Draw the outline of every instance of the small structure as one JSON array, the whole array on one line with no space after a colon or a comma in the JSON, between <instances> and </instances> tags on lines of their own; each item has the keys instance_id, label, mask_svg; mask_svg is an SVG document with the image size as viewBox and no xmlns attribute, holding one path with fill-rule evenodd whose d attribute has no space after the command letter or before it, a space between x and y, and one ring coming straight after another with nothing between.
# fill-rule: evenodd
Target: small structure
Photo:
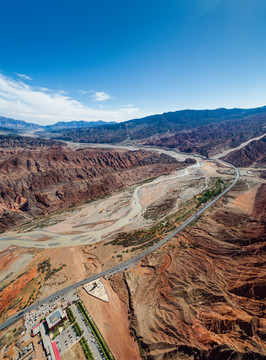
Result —
<instances>
[{"instance_id":1,"label":"small structure","mask_svg":"<svg viewBox=\"0 0 266 360\"><path fill-rule=\"evenodd\" d=\"M64 310L73 304L79 301L80 300L78 295L77 294L73 296L70 300L64 301L61 305Z\"/></svg>"},{"instance_id":2,"label":"small structure","mask_svg":"<svg viewBox=\"0 0 266 360\"><path fill-rule=\"evenodd\" d=\"M86 283L83 287L89 295L93 296L99 299L104 301L109 302L109 298L103 283L101 279L96 279L96 280Z\"/></svg>"},{"instance_id":3,"label":"small structure","mask_svg":"<svg viewBox=\"0 0 266 360\"><path fill-rule=\"evenodd\" d=\"M40 331L40 324L42 323L37 324L39 325L34 326L31 330L31 336L33 337L39 333Z\"/></svg>"},{"instance_id":4,"label":"small structure","mask_svg":"<svg viewBox=\"0 0 266 360\"><path fill-rule=\"evenodd\" d=\"M16 345L19 349L19 351L17 359L21 359L22 360L28 357L30 353L31 354L34 350L34 347L32 342L26 346L24 348L21 344L20 341L17 341Z\"/></svg>"},{"instance_id":5,"label":"small structure","mask_svg":"<svg viewBox=\"0 0 266 360\"><path fill-rule=\"evenodd\" d=\"M46 317L46 321L49 329L51 331L53 331L55 327L62 323L65 319L66 321L66 315L61 307L59 307Z\"/></svg>"}]
</instances>

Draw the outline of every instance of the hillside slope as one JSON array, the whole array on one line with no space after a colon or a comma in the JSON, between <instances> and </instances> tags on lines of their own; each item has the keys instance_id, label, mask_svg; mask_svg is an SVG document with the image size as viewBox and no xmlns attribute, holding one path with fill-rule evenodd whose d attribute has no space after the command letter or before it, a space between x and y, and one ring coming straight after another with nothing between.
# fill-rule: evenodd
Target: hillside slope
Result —
<instances>
[{"instance_id":1,"label":"hillside slope","mask_svg":"<svg viewBox=\"0 0 266 360\"><path fill-rule=\"evenodd\" d=\"M231 152L222 158L224 160L232 164L237 167L248 167L253 166L266 167L266 136L265 136L259 140L255 140L251 142L242 148Z\"/></svg>"},{"instance_id":2,"label":"hillside slope","mask_svg":"<svg viewBox=\"0 0 266 360\"><path fill-rule=\"evenodd\" d=\"M75 128L94 127L101 126L107 124L115 124L115 122L106 122L101 120L97 121L61 121L51 125L41 125L24 121L22 120L17 120L0 116L0 130L5 131L29 131L36 130L34 131L41 130L54 130L56 131L64 129Z\"/></svg>"},{"instance_id":3,"label":"hillside slope","mask_svg":"<svg viewBox=\"0 0 266 360\"><path fill-rule=\"evenodd\" d=\"M42 148L59 147L67 145L65 143L61 141L44 139L40 138L28 137L24 137L16 135L0 135L0 151L2 150L11 152L15 150L15 148L30 149Z\"/></svg>"},{"instance_id":4,"label":"hillside slope","mask_svg":"<svg viewBox=\"0 0 266 360\"><path fill-rule=\"evenodd\" d=\"M245 181L240 180L226 201L219 202L212 210L202 216L200 220L162 248L151 254L138 266L122 275L115 275L112 280L113 288L128 306L131 333L135 335L140 347L142 358L152 360L180 359L185 360L264 360L266 355L265 338L266 330L264 298L266 290L265 255L265 214L266 188L265 184L255 183L253 177L250 183L252 187L250 191Z\"/></svg>"},{"instance_id":5,"label":"hillside slope","mask_svg":"<svg viewBox=\"0 0 266 360\"><path fill-rule=\"evenodd\" d=\"M210 157L219 153L222 151L236 147L246 141L264 133L265 131L266 115L266 114L251 115L242 119L231 120L199 127L195 129L183 131L173 134L163 134L160 136L150 138L145 141L145 144L160 147L176 148L181 151L188 153L192 152L200 154L207 157Z\"/></svg>"},{"instance_id":6,"label":"hillside slope","mask_svg":"<svg viewBox=\"0 0 266 360\"><path fill-rule=\"evenodd\" d=\"M139 119L136 119L112 125L105 125L96 128L76 129L63 130L60 135L53 136L53 132L50 132L50 137L55 137L59 139L80 142L105 143L118 143L126 140L129 141L146 139L159 134L166 134L171 135L178 132L191 130L211 124L217 123L221 123L225 121L241 120L252 121L257 128L256 133L260 133L260 129L261 123L265 123L266 115L266 107L251 109L235 109L197 110L185 110L166 113L159 115L154 115Z\"/></svg>"}]
</instances>

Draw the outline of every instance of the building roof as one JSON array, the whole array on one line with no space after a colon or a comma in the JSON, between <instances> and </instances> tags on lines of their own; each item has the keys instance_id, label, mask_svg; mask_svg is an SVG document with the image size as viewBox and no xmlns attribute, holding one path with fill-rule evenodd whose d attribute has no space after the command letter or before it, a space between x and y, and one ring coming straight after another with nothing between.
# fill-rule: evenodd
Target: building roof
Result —
<instances>
[{"instance_id":1,"label":"building roof","mask_svg":"<svg viewBox=\"0 0 266 360\"><path fill-rule=\"evenodd\" d=\"M54 353L54 349L49 336L48 334L48 330L47 325L44 321L40 326L40 332L42 337L43 345L45 349L46 354L47 356L50 355L52 359L52 360L56 360L56 357Z\"/></svg>"},{"instance_id":2,"label":"building roof","mask_svg":"<svg viewBox=\"0 0 266 360\"><path fill-rule=\"evenodd\" d=\"M61 360L61 357L57 346L55 340L53 343L52 341L52 346L56 360Z\"/></svg>"},{"instance_id":3,"label":"building roof","mask_svg":"<svg viewBox=\"0 0 266 360\"><path fill-rule=\"evenodd\" d=\"M61 307L58 308L46 317L46 319L49 329L54 326L62 320L65 316L65 315Z\"/></svg>"},{"instance_id":4,"label":"building roof","mask_svg":"<svg viewBox=\"0 0 266 360\"><path fill-rule=\"evenodd\" d=\"M39 327L42 322L40 322L40 323L34 326L31 330L33 330L38 327Z\"/></svg>"}]
</instances>

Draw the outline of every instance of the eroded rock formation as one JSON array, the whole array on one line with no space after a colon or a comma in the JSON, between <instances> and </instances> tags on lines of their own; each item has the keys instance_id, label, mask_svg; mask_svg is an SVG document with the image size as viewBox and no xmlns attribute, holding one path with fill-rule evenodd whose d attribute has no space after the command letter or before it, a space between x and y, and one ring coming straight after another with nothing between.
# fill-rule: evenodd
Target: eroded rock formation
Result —
<instances>
[{"instance_id":1,"label":"eroded rock formation","mask_svg":"<svg viewBox=\"0 0 266 360\"><path fill-rule=\"evenodd\" d=\"M238 359L265 359L266 354L265 345L266 326L264 297L266 292L265 249L265 221L266 185L262 184L250 190L254 192L254 202L252 211L245 211L238 203L238 195L247 196L247 200L251 198L246 191L246 185L241 179L230 196L230 202L225 205L225 200L219 203L210 213L203 216L196 224L189 228L170 243L147 257L137 268L120 275L114 276L112 281L113 287L120 297L128 306L131 322L131 331L138 341L143 359L206 359L210 360Z\"/></svg>"},{"instance_id":2,"label":"eroded rock formation","mask_svg":"<svg viewBox=\"0 0 266 360\"><path fill-rule=\"evenodd\" d=\"M254 140L242 148L231 152L227 155L223 157L223 161L224 160L232 164L237 167L247 167L252 166L261 167L265 167L266 163L266 135L264 137L258 140Z\"/></svg>"}]
</instances>

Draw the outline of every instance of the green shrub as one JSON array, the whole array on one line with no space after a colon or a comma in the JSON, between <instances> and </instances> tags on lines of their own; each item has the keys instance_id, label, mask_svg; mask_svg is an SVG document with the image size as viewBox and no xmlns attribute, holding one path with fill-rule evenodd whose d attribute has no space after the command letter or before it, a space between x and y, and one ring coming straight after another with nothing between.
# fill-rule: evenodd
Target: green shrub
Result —
<instances>
[{"instance_id":1,"label":"green shrub","mask_svg":"<svg viewBox=\"0 0 266 360\"><path fill-rule=\"evenodd\" d=\"M67 308L66 311L68 318L71 324L75 322L76 320L72 310L69 308Z\"/></svg>"},{"instance_id":2,"label":"green shrub","mask_svg":"<svg viewBox=\"0 0 266 360\"><path fill-rule=\"evenodd\" d=\"M90 360L94 360L93 354L92 353L85 338L83 336L80 340L81 345L85 354L86 358Z\"/></svg>"},{"instance_id":3,"label":"green shrub","mask_svg":"<svg viewBox=\"0 0 266 360\"><path fill-rule=\"evenodd\" d=\"M79 302L78 302L77 306L83 315L92 332L98 343L104 355L107 360L115 360L115 359L106 343L102 337L97 327L90 317L88 315L86 310L83 305Z\"/></svg>"}]
</instances>

